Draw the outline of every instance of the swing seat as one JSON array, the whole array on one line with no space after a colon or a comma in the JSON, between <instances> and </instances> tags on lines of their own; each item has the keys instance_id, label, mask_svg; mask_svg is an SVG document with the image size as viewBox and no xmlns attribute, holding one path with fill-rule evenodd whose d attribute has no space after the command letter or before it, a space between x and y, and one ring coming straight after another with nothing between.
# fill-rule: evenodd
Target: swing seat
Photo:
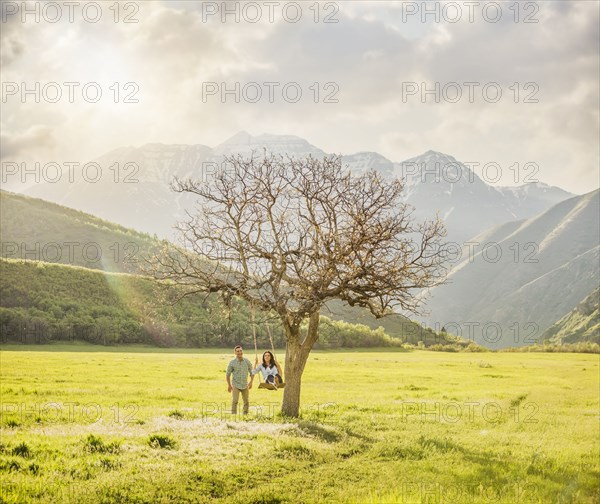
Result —
<instances>
[{"instance_id":1,"label":"swing seat","mask_svg":"<svg viewBox=\"0 0 600 504\"><path fill-rule=\"evenodd\" d=\"M274 386L272 384L263 382L261 383L260 383L258 388L261 389L276 390ZM281 389L284 388L285 384L283 381L281 384L278 384L277 389Z\"/></svg>"}]
</instances>

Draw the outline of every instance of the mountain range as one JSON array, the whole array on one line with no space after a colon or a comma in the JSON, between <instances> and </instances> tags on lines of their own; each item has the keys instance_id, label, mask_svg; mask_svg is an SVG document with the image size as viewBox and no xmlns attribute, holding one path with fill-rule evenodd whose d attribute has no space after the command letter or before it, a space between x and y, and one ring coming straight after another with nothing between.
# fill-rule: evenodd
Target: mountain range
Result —
<instances>
[{"instance_id":1,"label":"mountain range","mask_svg":"<svg viewBox=\"0 0 600 504\"><path fill-rule=\"evenodd\" d=\"M422 319L428 326L442 328L489 347L515 346L540 342L544 331L576 306L597 287L600 276L600 231L598 221L600 213L600 189L563 201L531 219L509 222L491 229L470 240L480 246L464 247L449 274L445 285L433 288L428 294L427 308L430 314Z\"/></svg>"},{"instance_id":2,"label":"mountain range","mask_svg":"<svg viewBox=\"0 0 600 504\"><path fill-rule=\"evenodd\" d=\"M597 287L599 275L598 191L579 196L541 182L533 182L513 187L492 186L472 171L469 162L462 163L449 155L431 150L401 162L393 162L375 152L361 152L342 156L343 165L357 175L373 168L387 178L400 178L405 182L403 201L413 207L413 216L418 220L441 217L448 232L447 239L460 256L452 259L447 283L428 292L426 308L429 313L418 320L439 331L443 327L447 331L492 348L530 344L543 340L542 334L570 312ZM294 157L321 157L328 154L300 137L289 135L252 135L240 132L218 146L146 144L140 147L121 147L93 160L103 168L103 176L94 183L81 179L36 185L26 190L29 194L75 208L130 229L176 241L173 226L194 209L194 200L190 195L171 192L169 184L175 176L209 181L211 176L222 167L223 156L239 153L262 155L263 151ZM53 226L48 221L44 230Z\"/></svg>"},{"instance_id":3,"label":"mountain range","mask_svg":"<svg viewBox=\"0 0 600 504\"><path fill-rule=\"evenodd\" d=\"M299 157L308 156L321 157L328 154L299 137L288 135L262 135L254 137L245 132L240 132L214 148L203 145L181 145L147 144L140 147L125 147L116 149L94 160L102 169L102 176L95 182L86 181L81 175L71 182L65 177L54 183L40 183L25 190L26 194L90 213L121 225L168 239L175 239L174 225L185 218L187 210L194 210L194 199L187 195L170 191L170 183L174 177L208 180L222 165L224 155L268 152ZM433 151L427 151L421 155L396 164L376 152L363 152L342 156L342 164L355 173L361 173L368 169L375 169L387 177L399 177L405 180L404 201L414 207L414 217L420 220L433 218L437 215L444 220L448 233L448 240L460 243L491 227L512 220L528 218L573 195L559 188L536 182L516 187L498 187L487 184L468 167L451 156Z\"/></svg>"}]
</instances>

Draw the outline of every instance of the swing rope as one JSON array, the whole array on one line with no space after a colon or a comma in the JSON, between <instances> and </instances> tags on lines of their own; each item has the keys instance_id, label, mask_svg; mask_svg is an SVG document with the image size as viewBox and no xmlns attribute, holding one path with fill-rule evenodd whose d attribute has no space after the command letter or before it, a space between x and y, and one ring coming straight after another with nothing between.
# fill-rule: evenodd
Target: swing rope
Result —
<instances>
[{"instance_id":1,"label":"swing rope","mask_svg":"<svg viewBox=\"0 0 600 504\"><path fill-rule=\"evenodd\" d=\"M269 338L271 345L272 352L274 357L275 357L275 352L271 329L270 324L267 324L267 330Z\"/></svg>"},{"instance_id":2,"label":"swing rope","mask_svg":"<svg viewBox=\"0 0 600 504\"><path fill-rule=\"evenodd\" d=\"M252 326L253 338L255 349L255 359L258 360L257 340L256 333L255 312L255 308L254 303L251 303L251 318ZM262 383L262 373L258 373L259 377L259 383Z\"/></svg>"}]
</instances>

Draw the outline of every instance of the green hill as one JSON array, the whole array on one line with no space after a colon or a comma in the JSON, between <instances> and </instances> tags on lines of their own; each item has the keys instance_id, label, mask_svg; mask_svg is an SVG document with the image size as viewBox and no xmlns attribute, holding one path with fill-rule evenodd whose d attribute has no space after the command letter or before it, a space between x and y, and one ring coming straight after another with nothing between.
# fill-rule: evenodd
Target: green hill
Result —
<instances>
[{"instance_id":1,"label":"green hill","mask_svg":"<svg viewBox=\"0 0 600 504\"><path fill-rule=\"evenodd\" d=\"M85 268L39 262L4 259L0 261L0 274L3 279L0 289L0 323L3 341L16 341L41 343L56 340L82 340L102 344L136 343L175 346L203 346L216 344L220 341L226 344L233 340L236 320L231 324L217 300L204 301L198 298L184 298L178 305L170 306L156 282L141 276L118 273L108 273Z\"/></svg>"},{"instance_id":2,"label":"green hill","mask_svg":"<svg viewBox=\"0 0 600 504\"><path fill-rule=\"evenodd\" d=\"M226 309L218 295L205 296L201 295L187 296L174 305L170 301L178 295L176 289L167 291L152 279L138 275L104 272L81 267L22 260L0 259L0 330L2 342L45 343L55 341L86 341L99 344L124 344L139 343L163 346L202 347L211 346L232 346L239 343L249 347L253 346L253 328L251 315L247 305L239 300L234 300L231 309ZM404 342L415 344L422 340L427 345L446 342L431 331L424 333L418 325L399 316L383 319L393 333L382 328L346 322L323 315L318 348L396 346ZM268 348L270 344L266 324L270 323L275 345L281 349L285 344L283 335L276 322L266 320L261 314L257 314L254 327L260 348Z\"/></svg>"},{"instance_id":3,"label":"green hill","mask_svg":"<svg viewBox=\"0 0 600 504\"><path fill-rule=\"evenodd\" d=\"M585 342L594 342L600 345L600 315L599 310L600 288L597 288L569 313L563 317L542 334L542 341L559 344Z\"/></svg>"},{"instance_id":4,"label":"green hill","mask_svg":"<svg viewBox=\"0 0 600 504\"><path fill-rule=\"evenodd\" d=\"M159 240L150 236L98 218L92 215L39 199L0 190L0 235L2 247L2 257L10 259L25 259L77 266L113 272L138 273L142 256L157 248L160 244Z\"/></svg>"},{"instance_id":5,"label":"green hill","mask_svg":"<svg viewBox=\"0 0 600 504\"><path fill-rule=\"evenodd\" d=\"M50 339L80 339L102 343L143 343L180 346L220 346L247 340L252 331L247 307L240 301L231 314L216 295L205 301L203 297L188 297L175 306L168 306L166 295L153 280L139 276L142 257L159 248L162 242L156 238L60 205L0 190L0 232L2 247L1 267L3 282L0 292L0 322L4 340L44 341ZM339 301L331 301L323 311L323 330L319 343L320 347L363 346L424 342L425 346L455 342L397 314L377 320L365 309L351 307ZM259 327L259 341L268 342L267 332ZM281 334L275 330L275 337L281 339Z\"/></svg>"},{"instance_id":6,"label":"green hill","mask_svg":"<svg viewBox=\"0 0 600 504\"><path fill-rule=\"evenodd\" d=\"M388 334L407 343L415 344L421 341L427 346L435 344L440 344L453 343L452 338L444 333L437 333L431 329L420 325L399 314L393 313L385 317L378 319L373 316L368 310L349 306L348 304L339 300L332 300L326 303L326 307L322 311L323 314L332 320L349 322L356 324L360 324L375 330L380 327Z\"/></svg>"}]
</instances>

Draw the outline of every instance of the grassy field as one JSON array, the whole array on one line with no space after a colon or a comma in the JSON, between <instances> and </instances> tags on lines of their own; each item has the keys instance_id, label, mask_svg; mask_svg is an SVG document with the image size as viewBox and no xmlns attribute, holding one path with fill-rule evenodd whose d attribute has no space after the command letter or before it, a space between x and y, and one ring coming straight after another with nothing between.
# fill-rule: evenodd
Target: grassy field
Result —
<instances>
[{"instance_id":1,"label":"grassy field","mask_svg":"<svg viewBox=\"0 0 600 504\"><path fill-rule=\"evenodd\" d=\"M198 502L247 503L513 503L517 502L600 503L599 357L587 354L493 353L475 354L393 350L312 352L304 375L301 419L282 419L277 413L282 392L252 389L250 416L231 416L224 375L232 350L168 350L80 345L4 346L0 354L2 407L0 456L1 502L89 502L124 503Z\"/></svg>"}]
</instances>

